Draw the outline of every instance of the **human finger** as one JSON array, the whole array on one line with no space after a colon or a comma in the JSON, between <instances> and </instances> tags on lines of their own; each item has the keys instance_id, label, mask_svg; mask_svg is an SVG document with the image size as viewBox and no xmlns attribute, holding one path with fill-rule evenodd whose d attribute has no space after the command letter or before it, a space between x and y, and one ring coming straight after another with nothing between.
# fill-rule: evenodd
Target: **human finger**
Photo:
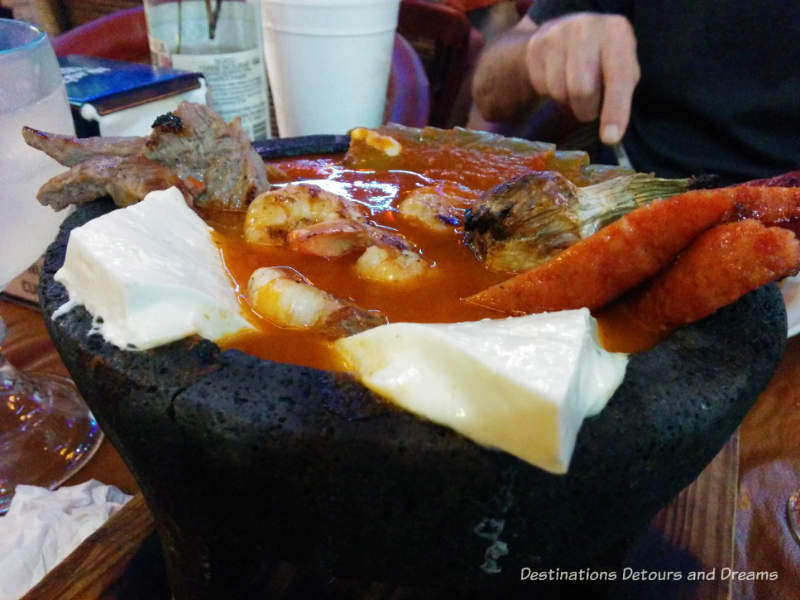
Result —
<instances>
[{"instance_id":1,"label":"human finger","mask_svg":"<svg viewBox=\"0 0 800 600\"><path fill-rule=\"evenodd\" d=\"M599 56L598 39L587 31L584 35L577 35L576 43L572 44L569 48L565 63L565 78L567 89L568 103L573 113L578 120L586 122L592 121L598 117L602 91L602 85Z\"/></svg>"},{"instance_id":2,"label":"human finger","mask_svg":"<svg viewBox=\"0 0 800 600\"><path fill-rule=\"evenodd\" d=\"M526 50L526 66L530 83L538 95L543 96L548 95L547 72L548 53L551 42L543 38L542 30L546 28L541 28L529 38Z\"/></svg>"},{"instance_id":3,"label":"human finger","mask_svg":"<svg viewBox=\"0 0 800 600\"><path fill-rule=\"evenodd\" d=\"M561 104L568 104L569 98L566 75L566 48L557 48L547 54L545 65L546 95Z\"/></svg>"},{"instance_id":4,"label":"human finger","mask_svg":"<svg viewBox=\"0 0 800 600\"><path fill-rule=\"evenodd\" d=\"M633 93L640 77L640 69L636 54L636 43L632 28L626 19L620 17L612 23L614 34L608 36L605 44L601 45L599 58L603 84L603 97L600 115L600 139L606 144L614 144L621 140L629 123Z\"/></svg>"}]
</instances>

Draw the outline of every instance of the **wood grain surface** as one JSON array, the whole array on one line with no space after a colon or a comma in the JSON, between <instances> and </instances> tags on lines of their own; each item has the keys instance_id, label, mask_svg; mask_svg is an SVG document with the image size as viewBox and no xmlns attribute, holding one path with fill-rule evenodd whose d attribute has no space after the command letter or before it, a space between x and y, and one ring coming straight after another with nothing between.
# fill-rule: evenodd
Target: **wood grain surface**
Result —
<instances>
[{"instance_id":1,"label":"wood grain surface","mask_svg":"<svg viewBox=\"0 0 800 600\"><path fill-rule=\"evenodd\" d=\"M104 591L123 574L128 563L153 528L153 518L141 494L137 494L121 509L109 518L107 522L79 545L57 568L52 571L24 596L22 600L89 600L99 598Z\"/></svg>"},{"instance_id":2,"label":"wood grain surface","mask_svg":"<svg viewBox=\"0 0 800 600\"><path fill-rule=\"evenodd\" d=\"M785 505L789 496L800 484L800 335L789 340L785 354L768 387L745 419L740 429L741 437L739 493L736 517L735 544L735 564L736 578L732 583L732 600L780 600L800 598L800 546L791 535L785 516Z\"/></svg>"}]
</instances>

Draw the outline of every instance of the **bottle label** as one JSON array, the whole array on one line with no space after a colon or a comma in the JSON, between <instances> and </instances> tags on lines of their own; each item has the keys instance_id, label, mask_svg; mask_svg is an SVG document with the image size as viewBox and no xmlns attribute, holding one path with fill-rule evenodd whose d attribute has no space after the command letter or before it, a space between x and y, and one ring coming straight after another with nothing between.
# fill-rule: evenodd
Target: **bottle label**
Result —
<instances>
[{"instance_id":1,"label":"bottle label","mask_svg":"<svg viewBox=\"0 0 800 600\"><path fill-rule=\"evenodd\" d=\"M210 104L227 122L236 116L241 116L242 125L252 140L270 137L266 76L261 51L257 48L228 53L197 55L199 54L173 54L171 58L172 68L200 72L205 76L210 92Z\"/></svg>"}]
</instances>

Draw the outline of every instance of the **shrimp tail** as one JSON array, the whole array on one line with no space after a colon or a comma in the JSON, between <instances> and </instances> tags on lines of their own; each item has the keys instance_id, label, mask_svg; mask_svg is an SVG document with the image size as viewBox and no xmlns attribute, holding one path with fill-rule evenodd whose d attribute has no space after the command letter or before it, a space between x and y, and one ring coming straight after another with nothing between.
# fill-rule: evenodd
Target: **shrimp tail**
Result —
<instances>
[{"instance_id":1,"label":"shrimp tail","mask_svg":"<svg viewBox=\"0 0 800 600\"><path fill-rule=\"evenodd\" d=\"M320 328L322 333L332 340L356 334L387 323L388 319L382 312L375 310L365 310L351 303L343 302L341 308L329 314Z\"/></svg>"}]
</instances>

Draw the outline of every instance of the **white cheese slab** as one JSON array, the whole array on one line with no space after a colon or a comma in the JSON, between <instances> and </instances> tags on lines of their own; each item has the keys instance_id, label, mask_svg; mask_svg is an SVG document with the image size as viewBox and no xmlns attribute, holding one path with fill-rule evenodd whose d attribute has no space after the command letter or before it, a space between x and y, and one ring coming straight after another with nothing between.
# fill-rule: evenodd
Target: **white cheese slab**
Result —
<instances>
[{"instance_id":1,"label":"white cheese slab","mask_svg":"<svg viewBox=\"0 0 800 600\"><path fill-rule=\"evenodd\" d=\"M623 380L628 360L627 355L607 352L598 344L596 323L587 308L494 320L445 324L398 323L378 327L337 341L334 346L367 387L415 414L451 428L478 443L506 451L549 472L562 474L567 471L580 427L586 417L599 413Z\"/></svg>"},{"instance_id":2,"label":"white cheese slab","mask_svg":"<svg viewBox=\"0 0 800 600\"><path fill-rule=\"evenodd\" d=\"M83 305L94 318L95 328L109 342L123 349L144 350L196 334L214 341L252 326L243 316L231 281L225 271L219 251L211 237L211 229L186 203L177 187L150 193L139 203L108 213L72 230L67 247L64 266L55 273L55 280L63 284L69 293L69 302L57 311L56 317L76 305Z\"/></svg>"}]
</instances>

